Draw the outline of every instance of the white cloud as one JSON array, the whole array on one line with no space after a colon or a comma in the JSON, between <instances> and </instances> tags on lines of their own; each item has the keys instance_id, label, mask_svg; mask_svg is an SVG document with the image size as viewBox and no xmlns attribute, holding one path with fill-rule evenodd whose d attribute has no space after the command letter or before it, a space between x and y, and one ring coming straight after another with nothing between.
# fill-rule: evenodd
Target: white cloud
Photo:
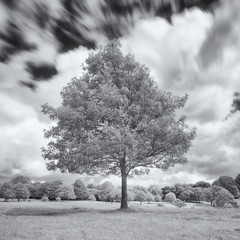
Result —
<instances>
[{"instance_id":1,"label":"white cloud","mask_svg":"<svg viewBox=\"0 0 240 240\"><path fill-rule=\"evenodd\" d=\"M240 152L239 148L240 136L239 130L240 114L236 113L225 119L230 111L233 93L240 90L240 58L239 51L240 41L238 12L240 7L238 1L226 2L216 12L214 17L197 9L186 10L183 14L174 16L172 25L160 18L154 18L137 22L129 35L122 39L124 53L130 52L135 55L137 60L149 67L161 89L172 92L177 95L189 94L189 99L183 111L187 116L191 127L197 127L197 137L191 150L188 154L189 162L186 166L177 166L166 173L158 170L152 170L150 175L137 177L128 180L130 185L137 184L147 186L151 184L172 185L177 182L184 183L193 183L200 180L210 181L221 175L235 176L239 171L240 167L239 162ZM88 49L81 48L59 56L55 59L59 75L55 76L51 81L39 83L36 94L18 85L17 79L29 79L29 75L24 71L22 62L33 56L21 54L8 65L0 64L1 80L0 100L3 105L0 110L0 116L3 123L0 128L3 137L0 141L0 145L2 157L0 161L1 167L1 174L7 176L19 172L33 176L43 177L59 176L58 174L52 175L45 168L45 162L42 158L40 148L47 143L43 138L42 128L48 128L49 122L40 112L40 105L47 102L54 106L61 104L60 91L74 76L79 77L82 73L81 65L89 53ZM36 59L42 59L45 54L49 53L49 62L54 61L56 47L50 43L36 53ZM117 185L121 183L118 177L112 176L108 179ZM220 45L215 44L219 35ZM36 38L35 34L28 37ZM45 45L39 42L39 47ZM104 38L99 41L104 42Z\"/></svg>"},{"instance_id":2,"label":"white cloud","mask_svg":"<svg viewBox=\"0 0 240 240\"><path fill-rule=\"evenodd\" d=\"M235 128L239 125L240 119L236 114L226 119L230 111L234 92L239 90L240 86L239 77L240 69L238 49L238 45L232 45L230 40L235 36L235 43L239 43L240 35L235 34L236 26L239 22L237 17L232 13L239 11L239 5L236 1L233 5L230 3L223 4L222 8L217 11L215 17L195 9L187 11L182 15L174 16L172 25L161 19L156 19L141 21L137 23L135 28L128 38L124 40L124 51L133 53L139 61L147 65L153 74L161 89L172 92L177 95L189 94L189 99L183 111L187 116L190 127L197 127L197 135L194 145L188 154L189 162L186 166L176 166L169 178L173 179L177 176L184 176L187 182L189 173L189 179L197 179L197 176L210 179L223 175L236 176L240 169L239 160L240 154L239 147L236 143L240 142L239 130ZM217 33L222 29L221 24L232 20L230 25L229 35L223 34L221 39L225 41L222 47L221 59L217 57L219 53L217 47L212 46L216 59L210 63L208 67L203 67L202 63L203 59L202 51L206 44L214 44L209 40L209 34L219 35L223 33ZM221 15L224 11L223 20L221 20ZM179 178L174 180L181 181ZM160 181L164 181L161 177Z\"/></svg>"}]
</instances>

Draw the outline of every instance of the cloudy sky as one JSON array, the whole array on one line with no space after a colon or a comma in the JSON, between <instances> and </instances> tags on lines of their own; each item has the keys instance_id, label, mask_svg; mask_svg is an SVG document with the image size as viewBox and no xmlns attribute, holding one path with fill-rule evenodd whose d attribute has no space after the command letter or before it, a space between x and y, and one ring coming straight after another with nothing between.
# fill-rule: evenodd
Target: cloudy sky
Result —
<instances>
[{"instance_id":1,"label":"cloudy sky","mask_svg":"<svg viewBox=\"0 0 240 240\"><path fill-rule=\"evenodd\" d=\"M224 1L211 12L206 12L194 7L172 16L171 24L162 17L151 17L143 18L137 17L134 26L130 27L126 34L121 34L122 49L124 53L132 53L138 61L150 68L152 74L162 90L172 92L176 95L183 96L186 92L190 97L182 112L187 115L189 126L197 128L197 136L188 155L188 164L181 166L176 166L168 171L152 170L148 176L136 177L128 181L132 184L150 185L148 184L172 185L176 183L193 183L200 180L212 181L221 175L225 175L234 177L240 173L240 111L231 112L235 93L240 91L240 33L239 29L240 17L240 0ZM60 178L67 182L72 182L80 176L48 172L44 160L41 156L41 148L47 143L43 136L43 132L51 123L41 112L41 105L47 102L54 106L59 106L61 102L60 93L61 89L75 76L81 76L82 71L81 66L89 53L93 51L82 45L72 50L59 52L58 47L50 32L45 35L35 30L29 31L34 26L29 26L25 32L25 37L33 42L37 43L38 48L34 51L16 52L9 61L0 61L0 135L0 181L9 180L14 174L24 174L35 180L51 180ZM54 73L49 81L37 81L35 92L29 88L19 84L19 79L32 84L31 70L26 70L26 65L28 61L37 62L46 62L54 65ZM0 34L4 31L11 12L3 4L0 8ZM109 41L105 36L95 31L92 35L96 40L96 46L104 45ZM48 4L51 14L59 14L61 5L55 0ZM85 21L89 28L94 25L94 20L85 16ZM109 178L116 184L120 186L120 179L113 176ZM96 0L94 0L95 12L96 16L102 16L98 11ZM7 43L1 37L0 42L0 47ZM90 182L95 180L85 176L86 180ZM24 22L24 17L19 14L18 18Z\"/></svg>"}]
</instances>

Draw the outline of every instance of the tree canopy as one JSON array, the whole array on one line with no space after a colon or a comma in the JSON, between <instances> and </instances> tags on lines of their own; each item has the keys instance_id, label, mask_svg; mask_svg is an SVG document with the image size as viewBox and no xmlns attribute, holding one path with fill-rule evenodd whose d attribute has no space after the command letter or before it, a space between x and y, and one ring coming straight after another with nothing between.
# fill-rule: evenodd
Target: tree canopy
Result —
<instances>
[{"instance_id":1,"label":"tree canopy","mask_svg":"<svg viewBox=\"0 0 240 240\"><path fill-rule=\"evenodd\" d=\"M132 55L122 55L119 41L113 41L105 47L100 49L96 54L90 54L84 66L84 74L79 79L75 78L61 91L62 105L55 108L46 103L42 107L42 112L50 117L56 124L45 131L45 137L50 140L47 146L42 149L44 158L48 160L47 166L49 170L59 169L63 172L109 175L114 174L122 177L122 207L127 209L127 177L139 174L149 173L150 168L157 168L165 170L176 164L187 162L185 154L191 148L191 143L195 136L195 130L188 130L185 115L177 119L176 111L183 107L187 100L187 96L177 97L168 92L161 91L150 75L149 69L136 61Z\"/></svg>"},{"instance_id":2,"label":"tree canopy","mask_svg":"<svg viewBox=\"0 0 240 240\"><path fill-rule=\"evenodd\" d=\"M239 197L240 195L240 193L238 188L236 184L236 182L232 177L226 176L220 176L218 179L213 182L213 185L217 185L222 187L229 191L234 197Z\"/></svg>"}]
</instances>

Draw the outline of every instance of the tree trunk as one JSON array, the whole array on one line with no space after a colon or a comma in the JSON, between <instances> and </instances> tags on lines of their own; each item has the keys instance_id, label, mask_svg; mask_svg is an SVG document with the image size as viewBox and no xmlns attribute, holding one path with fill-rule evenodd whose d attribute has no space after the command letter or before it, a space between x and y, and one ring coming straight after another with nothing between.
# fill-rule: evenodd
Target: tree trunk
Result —
<instances>
[{"instance_id":1,"label":"tree trunk","mask_svg":"<svg viewBox=\"0 0 240 240\"><path fill-rule=\"evenodd\" d=\"M18 199L18 203L20 200L21 199Z\"/></svg>"},{"instance_id":2,"label":"tree trunk","mask_svg":"<svg viewBox=\"0 0 240 240\"><path fill-rule=\"evenodd\" d=\"M128 208L127 195L127 176L126 172L122 170L121 179L122 177L122 192L121 205L121 209L126 209Z\"/></svg>"}]
</instances>

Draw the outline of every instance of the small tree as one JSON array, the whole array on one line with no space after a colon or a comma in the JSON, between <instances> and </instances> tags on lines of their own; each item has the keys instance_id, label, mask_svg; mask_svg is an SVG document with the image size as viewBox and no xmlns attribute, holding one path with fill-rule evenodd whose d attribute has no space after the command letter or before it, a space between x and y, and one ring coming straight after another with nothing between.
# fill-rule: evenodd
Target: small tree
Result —
<instances>
[{"instance_id":1,"label":"small tree","mask_svg":"<svg viewBox=\"0 0 240 240\"><path fill-rule=\"evenodd\" d=\"M146 196L147 194L147 201L150 205L150 202L153 202L154 200L154 195L153 195L149 192L147 192Z\"/></svg>"},{"instance_id":2,"label":"small tree","mask_svg":"<svg viewBox=\"0 0 240 240\"><path fill-rule=\"evenodd\" d=\"M37 199L41 199L41 198L44 194L42 187L42 184L40 182L36 182L32 184L33 188L31 191L31 198Z\"/></svg>"},{"instance_id":3,"label":"small tree","mask_svg":"<svg viewBox=\"0 0 240 240\"><path fill-rule=\"evenodd\" d=\"M76 194L75 196L74 190L72 186L61 186L58 192L58 196L62 199L60 200L71 200L76 199Z\"/></svg>"},{"instance_id":4,"label":"small tree","mask_svg":"<svg viewBox=\"0 0 240 240\"><path fill-rule=\"evenodd\" d=\"M25 185L21 183L18 183L14 185L13 188L14 193L16 198L17 198L17 199L19 203L20 199L28 199L30 194L28 189Z\"/></svg>"},{"instance_id":5,"label":"small tree","mask_svg":"<svg viewBox=\"0 0 240 240\"><path fill-rule=\"evenodd\" d=\"M15 195L12 189L12 187L13 187L11 183L5 182L1 185L0 189L0 193L1 197L5 199L5 202L9 200L10 199L16 198L15 197Z\"/></svg>"},{"instance_id":6,"label":"small tree","mask_svg":"<svg viewBox=\"0 0 240 240\"><path fill-rule=\"evenodd\" d=\"M176 201L176 195L174 193L170 192L168 193L167 193L164 200L167 202L173 203L172 202Z\"/></svg>"},{"instance_id":7,"label":"small tree","mask_svg":"<svg viewBox=\"0 0 240 240\"><path fill-rule=\"evenodd\" d=\"M48 196L44 194L41 199L42 202L46 202L49 201Z\"/></svg>"},{"instance_id":8,"label":"small tree","mask_svg":"<svg viewBox=\"0 0 240 240\"><path fill-rule=\"evenodd\" d=\"M146 193L142 191L137 191L139 192L135 192L134 201L139 201L140 203L141 205L143 201L144 202L147 201L147 197Z\"/></svg>"},{"instance_id":9,"label":"small tree","mask_svg":"<svg viewBox=\"0 0 240 240\"><path fill-rule=\"evenodd\" d=\"M81 179L77 179L74 183L74 192L75 194L77 199L80 200L87 200L89 196L88 190L87 189L85 185Z\"/></svg>"},{"instance_id":10,"label":"small tree","mask_svg":"<svg viewBox=\"0 0 240 240\"><path fill-rule=\"evenodd\" d=\"M177 120L175 112L183 107L187 99L187 95L183 97L175 97L170 93L162 92L152 78L147 68L135 61L134 57L129 54L125 56L121 53L119 41L113 41L95 54L90 54L86 61L85 72L79 80L75 78L62 90L61 94L63 101L61 107L55 108L47 104L42 105L42 113L49 115L50 119L57 122L57 126L53 126L45 132L45 137L51 140L46 148L42 149L44 158L49 160L47 166L49 170L59 169L63 172L68 172L106 175L113 174L121 176L122 182L122 189L121 208L127 208L127 177L130 176L148 173L151 168L157 168L165 170L176 164L187 162L185 155L190 148L195 135L195 130L189 132L184 115Z\"/></svg>"},{"instance_id":11,"label":"small tree","mask_svg":"<svg viewBox=\"0 0 240 240\"><path fill-rule=\"evenodd\" d=\"M205 188L203 189L204 199L205 201L210 202L211 206L212 204L214 199L214 195L212 191L211 192L211 188Z\"/></svg>"},{"instance_id":12,"label":"small tree","mask_svg":"<svg viewBox=\"0 0 240 240\"><path fill-rule=\"evenodd\" d=\"M4 182L0 188L0 193L1 197L5 199L5 203L6 202L10 199L12 199L12 201L14 197L15 199L15 194L12 188L13 188L12 184L10 183Z\"/></svg>"},{"instance_id":13,"label":"small tree","mask_svg":"<svg viewBox=\"0 0 240 240\"><path fill-rule=\"evenodd\" d=\"M162 195L162 191L161 188L157 185L150 185L150 188L149 186L148 190L152 195L156 196L157 195L161 196Z\"/></svg>"},{"instance_id":14,"label":"small tree","mask_svg":"<svg viewBox=\"0 0 240 240\"><path fill-rule=\"evenodd\" d=\"M162 197L158 195L156 195L154 199L156 203L157 201L157 203L160 202L162 199Z\"/></svg>"},{"instance_id":15,"label":"small tree","mask_svg":"<svg viewBox=\"0 0 240 240\"><path fill-rule=\"evenodd\" d=\"M48 183L46 188L45 190L45 194L48 196L49 200L55 200L58 196L58 195L63 183L62 182L61 180L55 180L57 181L50 182Z\"/></svg>"},{"instance_id":16,"label":"small tree","mask_svg":"<svg viewBox=\"0 0 240 240\"><path fill-rule=\"evenodd\" d=\"M105 182L98 186L98 191L99 189L98 196L98 200L102 201L106 201L111 202L114 200L116 193L116 192L112 183L108 181L105 181Z\"/></svg>"},{"instance_id":17,"label":"small tree","mask_svg":"<svg viewBox=\"0 0 240 240\"><path fill-rule=\"evenodd\" d=\"M96 197L92 194L90 194L88 198L88 200L92 201L96 201Z\"/></svg>"}]
</instances>

